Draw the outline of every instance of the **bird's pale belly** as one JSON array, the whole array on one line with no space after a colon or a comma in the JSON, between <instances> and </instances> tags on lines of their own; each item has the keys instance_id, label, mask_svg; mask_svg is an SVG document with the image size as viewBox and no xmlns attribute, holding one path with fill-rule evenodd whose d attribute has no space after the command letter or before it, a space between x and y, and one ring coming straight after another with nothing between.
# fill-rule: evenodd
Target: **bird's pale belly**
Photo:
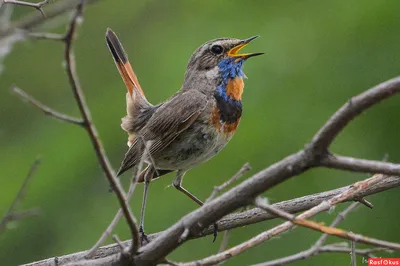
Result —
<instances>
[{"instance_id":1,"label":"bird's pale belly","mask_svg":"<svg viewBox=\"0 0 400 266\"><path fill-rule=\"evenodd\" d=\"M228 135L218 132L216 128L207 123L202 123L196 122L182 133L169 145L163 150L153 156L155 162L156 168L168 170L186 170L203 163L210 159L223 149L233 135Z\"/></svg>"}]
</instances>

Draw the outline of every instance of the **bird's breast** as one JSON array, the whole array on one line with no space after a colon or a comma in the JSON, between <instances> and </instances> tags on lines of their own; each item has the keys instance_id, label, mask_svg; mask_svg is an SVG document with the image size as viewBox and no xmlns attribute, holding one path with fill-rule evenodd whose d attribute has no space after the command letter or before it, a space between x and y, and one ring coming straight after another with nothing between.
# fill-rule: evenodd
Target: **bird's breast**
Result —
<instances>
[{"instance_id":1,"label":"bird's breast","mask_svg":"<svg viewBox=\"0 0 400 266\"><path fill-rule=\"evenodd\" d=\"M244 83L242 78L240 77L234 77L236 78L228 79L226 86L226 95L232 99L237 101L241 101L242 99L242 95L244 88Z\"/></svg>"},{"instance_id":2,"label":"bird's breast","mask_svg":"<svg viewBox=\"0 0 400 266\"><path fill-rule=\"evenodd\" d=\"M235 133L240 121L240 116L236 116L234 120L232 119L228 121L224 121L222 118L221 113L221 109L217 107L219 106L216 104L213 109L211 117L211 124L216 128L217 132L224 135L227 140L229 140L233 135ZM225 117L228 114L224 114Z\"/></svg>"}]
</instances>

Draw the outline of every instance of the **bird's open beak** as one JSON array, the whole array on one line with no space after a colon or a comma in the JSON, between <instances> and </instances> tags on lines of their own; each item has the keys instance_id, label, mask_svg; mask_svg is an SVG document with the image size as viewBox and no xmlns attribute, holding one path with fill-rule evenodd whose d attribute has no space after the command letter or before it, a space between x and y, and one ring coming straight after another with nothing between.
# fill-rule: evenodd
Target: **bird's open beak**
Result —
<instances>
[{"instance_id":1,"label":"bird's open beak","mask_svg":"<svg viewBox=\"0 0 400 266\"><path fill-rule=\"evenodd\" d=\"M228 56L236 58L239 58L248 59L248 58L264 54L265 53L249 53L239 54L238 52L243 48L249 43L258 37L260 37L257 35L243 40L237 45L228 51Z\"/></svg>"}]
</instances>

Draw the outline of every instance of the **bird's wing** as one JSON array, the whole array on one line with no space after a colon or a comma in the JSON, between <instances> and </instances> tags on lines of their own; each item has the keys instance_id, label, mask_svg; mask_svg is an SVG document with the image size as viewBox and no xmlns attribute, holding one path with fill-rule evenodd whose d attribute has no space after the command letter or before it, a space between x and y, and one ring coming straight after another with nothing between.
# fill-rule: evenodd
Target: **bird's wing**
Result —
<instances>
[{"instance_id":1,"label":"bird's wing","mask_svg":"<svg viewBox=\"0 0 400 266\"><path fill-rule=\"evenodd\" d=\"M205 109L208 102L206 96L197 90L189 90L185 92L177 94L157 109L144 128L139 132L130 148L126 154L117 175L121 174L130 168L139 163L145 149L145 145L148 145L147 153L151 155L163 150L166 147L182 132L188 128L199 116Z\"/></svg>"}]
</instances>

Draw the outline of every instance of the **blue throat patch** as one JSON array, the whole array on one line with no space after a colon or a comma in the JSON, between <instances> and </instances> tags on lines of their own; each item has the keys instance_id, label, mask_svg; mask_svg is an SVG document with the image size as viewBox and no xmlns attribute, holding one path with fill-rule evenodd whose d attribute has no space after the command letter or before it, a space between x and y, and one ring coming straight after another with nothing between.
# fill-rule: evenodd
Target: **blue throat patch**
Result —
<instances>
[{"instance_id":1,"label":"blue throat patch","mask_svg":"<svg viewBox=\"0 0 400 266\"><path fill-rule=\"evenodd\" d=\"M240 100L236 100L227 95L226 88L229 79L233 79L237 77L242 78L244 75L243 70L243 66L244 60L238 60L236 63L236 58L226 58L221 61L218 65L221 76L221 82L217 89L215 96L217 102L217 106L220 112L220 120L224 122L231 123L235 122L241 117L242 111L242 104Z\"/></svg>"},{"instance_id":2,"label":"blue throat patch","mask_svg":"<svg viewBox=\"0 0 400 266\"><path fill-rule=\"evenodd\" d=\"M226 91L226 87L229 79L233 79L237 77L241 77L240 78L244 76L243 67L244 60L240 59L237 63L235 58L227 58L223 60L218 64L220 75L221 73L221 83L217 88L217 89L219 96L223 98L224 100L238 103L242 102L233 99L227 95Z\"/></svg>"}]
</instances>

